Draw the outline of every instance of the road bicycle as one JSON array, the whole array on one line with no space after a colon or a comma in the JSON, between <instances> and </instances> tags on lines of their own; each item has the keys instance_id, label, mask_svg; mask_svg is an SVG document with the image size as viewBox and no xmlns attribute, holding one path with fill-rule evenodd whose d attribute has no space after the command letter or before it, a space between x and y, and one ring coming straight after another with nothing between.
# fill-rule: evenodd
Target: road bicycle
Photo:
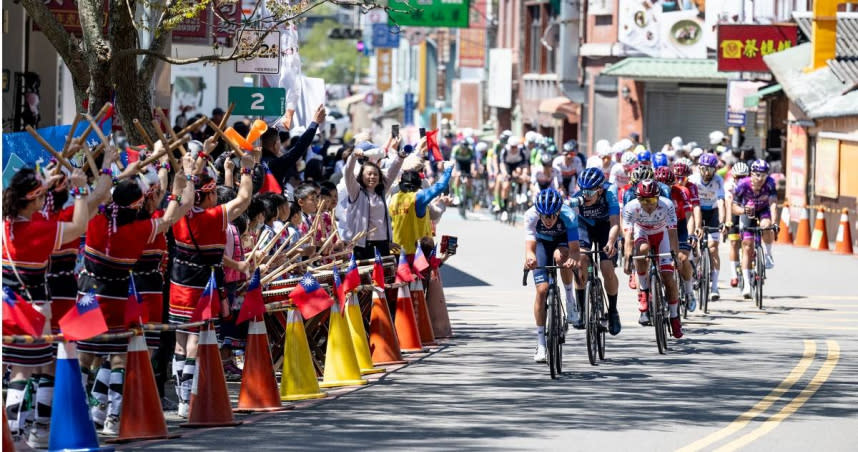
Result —
<instances>
[{"instance_id":1,"label":"road bicycle","mask_svg":"<svg viewBox=\"0 0 858 452\"><path fill-rule=\"evenodd\" d=\"M458 206L459 214L463 219L467 219L467 211L473 209L473 190L470 186L470 182L472 179L470 174L462 173L459 175L456 193L459 205Z\"/></svg>"},{"instance_id":2,"label":"road bicycle","mask_svg":"<svg viewBox=\"0 0 858 452\"><path fill-rule=\"evenodd\" d=\"M763 309L763 288L766 277L766 271L762 241L762 232L769 230L777 231L777 226L761 227L750 226L742 229L753 233L754 243L754 253L749 275L749 280L752 296L758 309Z\"/></svg>"},{"instance_id":3,"label":"road bicycle","mask_svg":"<svg viewBox=\"0 0 858 452\"><path fill-rule=\"evenodd\" d=\"M702 238L696 242L699 254L699 260L696 268L697 272L696 276L698 281L698 299L703 313L708 314L708 305L711 286L711 270L712 262L708 242L708 237L710 233L719 231L721 229L717 227L703 226L704 233Z\"/></svg>"},{"instance_id":4,"label":"road bicycle","mask_svg":"<svg viewBox=\"0 0 858 452\"><path fill-rule=\"evenodd\" d=\"M650 261L649 275L650 281L649 287L650 297L648 307L651 323L655 330L658 350L660 354L664 354L668 351L667 342L667 336L671 333L671 328L668 304L666 300L665 286L659 268L659 258L664 257L673 257L673 253L656 253L651 248L647 255L643 256L634 256L633 259L646 259Z\"/></svg>"},{"instance_id":5,"label":"road bicycle","mask_svg":"<svg viewBox=\"0 0 858 452\"><path fill-rule=\"evenodd\" d=\"M546 300L546 323L545 327L546 345L546 356L551 378L555 379L559 377L562 371L562 346L565 341L565 334L567 330L567 324L566 317L560 295L560 290L557 281L557 271L560 267L554 265L549 266L537 267L533 270L541 269L546 271L549 285ZM522 286L527 286L527 277L530 270L526 269L523 272Z\"/></svg>"},{"instance_id":6,"label":"road bicycle","mask_svg":"<svg viewBox=\"0 0 858 452\"><path fill-rule=\"evenodd\" d=\"M590 256L587 271L587 279L585 289L585 303L586 342L589 360L592 366L597 364L596 355L601 360L605 359L606 334L608 317L607 309L605 305L606 297L603 284L599 275L600 267L600 252L597 248L597 244L593 243L590 251L581 251L581 253Z\"/></svg>"}]
</instances>

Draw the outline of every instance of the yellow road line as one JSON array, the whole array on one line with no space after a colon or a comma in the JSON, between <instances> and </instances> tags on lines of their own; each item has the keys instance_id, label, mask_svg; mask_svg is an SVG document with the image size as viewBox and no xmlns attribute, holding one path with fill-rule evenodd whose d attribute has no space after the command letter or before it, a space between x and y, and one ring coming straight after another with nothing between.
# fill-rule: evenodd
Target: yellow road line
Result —
<instances>
[{"instance_id":1,"label":"yellow road line","mask_svg":"<svg viewBox=\"0 0 858 452\"><path fill-rule=\"evenodd\" d=\"M800 379L810 366L816 354L816 342L812 340L804 340L804 350L803 355L799 362L781 383L749 410L742 414L730 424L722 429L713 433L678 450L675 452L690 452L700 450L729 436L745 427L751 420L763 413L796 383Z\"/></svg>"},{"instance_id":2,"label":"yellow road line","mask_svg":"<svg viewBox=\"0 0 858 452\"><path fill-rule=\"evenodd\" d=\"M828 348L828 352L826 360L814 377L800 393L777 413L766 420L758 427L752 431L714 451L717 452L731 452L739 449L760 438L773 430L785 419L800 409L807 400L814 395L822 385L827 380L839 361L840 351L838 342L829 339L826 343Z\"/></svg>"}]
</instances>

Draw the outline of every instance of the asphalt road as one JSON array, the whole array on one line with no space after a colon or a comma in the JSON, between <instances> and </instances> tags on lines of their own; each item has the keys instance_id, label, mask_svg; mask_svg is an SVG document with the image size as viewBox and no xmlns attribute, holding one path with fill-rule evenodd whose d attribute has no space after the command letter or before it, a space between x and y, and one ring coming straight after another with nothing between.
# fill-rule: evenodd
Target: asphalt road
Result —
<instances>
[{"instance_id":1,"label":"asphalt road","mask_svg":"<svg viewBox=\"0 0 858 452\"><path fill-rule=\"evenodd\" d=\"M336 449L457 450L539 449L562 450L696 451L703 450L855 451L858 446L858 388L855 384L858 323L858 258L776 245L776 268L769 272L764 311L739 298L737 289L728 288L725 271L721 278L722 301L710 303L710 315L692 313L685 327L686 337L671 341L668 355L658 355L652 328L637 326L636 298L621 275L620 306L624 331L617 337L608 337L607 360L594 367L587 362L583 332L571 330L564 351L564 373L558 381L549 379L547 366L531 362L536 340L531 305L533 287L521 287L523 230L485 220L462 221L452 211L439 227L439 233L459 236L459 252L444 269L444 280L455 337L402 368L378 378L370 385L289 411L251 416L239 427L184 432L183 438L125 446L160 450L328 450Z\"/></svg>"}]
</instances>

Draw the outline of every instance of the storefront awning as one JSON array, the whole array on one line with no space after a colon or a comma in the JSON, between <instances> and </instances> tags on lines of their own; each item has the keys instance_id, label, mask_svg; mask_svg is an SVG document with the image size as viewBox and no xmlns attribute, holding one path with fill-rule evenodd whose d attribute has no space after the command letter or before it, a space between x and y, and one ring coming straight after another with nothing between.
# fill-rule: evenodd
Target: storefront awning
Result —
<instances>
[{"instance_id":1,"label":"storefront awning","mask_svg":"<svg viewBox=\"0 0 858 452\"><path fill-rule=\"evenodd\" d=\"M744 107L749 108L753 108L758 106L760 99L766 96L782 91L782 88L780 84L775 84L763 88L759 90L755 93L747 96L744 99Z\"/></svg>"},{"instance_id":2,"label":"storefront awning","mask_svg":"<svg viewBox=\"0 0 858 452\"><path fill-rule=\"evenodd\" d=\"M563 119L570 123L579 123L580 110L579 106L566 97L556 97L554 98L544 99L539 104L538 109L539 115L549 115L554 118Z\"/></svg>"},{"instance_id":3,"label":"storefront awning","mask_svg":"<svg viewBox=\"0 0 858 452\"><path fill-rule=\"evenodd\" d=\"M708 82L725 82L732 79L738 79L738 73L732 72L718 72L717 67L717 61L713 59L677 59L663 58L631 57L611 65L601 72L601 75L606 76L624 77L642 81L685 81Z\"/></svg>"}]
</instances>

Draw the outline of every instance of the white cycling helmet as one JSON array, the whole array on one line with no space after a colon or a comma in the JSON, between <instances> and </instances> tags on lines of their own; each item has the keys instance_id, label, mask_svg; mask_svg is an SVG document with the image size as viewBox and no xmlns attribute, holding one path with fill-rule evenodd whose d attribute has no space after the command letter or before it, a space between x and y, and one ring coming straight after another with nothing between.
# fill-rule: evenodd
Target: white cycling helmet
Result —
<instances>
[{"instance_id":1,"label":"white cycling helmet","mask_svg":"<svg viewBox=\"0 0 858 452\"><path fill-rule=\"evenodd\" d=\"M702 148L698 147L696 147L691 151L690 155L692 159L696 159L700 157L704 152Z\"/></svg>"},{"instance_id":2,"label":"white cycling helmet","mask_svg":"<svg viewBox=\"0 0 858 452\"><path fill-rule=\"evenodd\" d=\"M637 159L635 154L633 152L629 151L625 151L622 155L621 157L621 161L622 165L627 166L635 165L637 163Z\"/></svg>"},{"instance_id":3,"label":"white cycling helmet","mask_svg":"<svg viewBox=\"0 0 858 452\"><path fill-rule=\"evenodd\" d=\"M512 136L512 132L509 130L505 130L500 133L500 137L504 138L508 138Z\"/></svg>"},{"instance_id":4,"label":"white cycling helmet","mask_svg":"<svg viewBox=\"0 0 858 452\"><path fill-rule=\"evenodd\" d=\"M677 136L672 138L670 145L671 148L675 150L681 148L683 145L683 139L679 136Z\"/></svg>"},{"instance_id":5,"label":"white cycling helmet","mask_svg":"<svg viewBox=\"0 0 858 452\"><path fill-rule=\"evenodd\" d=\"M517 146L521 145L521 137L514 135L513 135L509 137L507 144L510 146Z\"/></svg>"},{"instance_id":6,"label":"white cycling helmet","mask_svg":"<svg viewBox=\"0 0 858 452\"><path fill-rule=\"evenodd\" d=\"M612 151L615 153L623 153L630 150L634 145L632 141L626 138L625 138L615 143L612 147Z\"/></svg>"},{"instance_id":7,"label":"white cycling helmet","mask_svg":"<svg viewBox=\"0 0 858 452\"><path fill-rule=\"evenodd\" d=\"M711 145L717 145L721 143L724 139L725 138L725 134L721 131L719 130L715 130L709 134L709 140Z\"/></svg>"},{"instance_id":8,"label":"white cycling helmet","mask_svg":"<svg viewBox=\"0 0 858 452\"><path fill-rule=\"evenodd\" d=\"M527 144L530 144L538 142L541 138L540 134L534 131L529 131L525 134L524 139Z\"/></svg>"},{"instance_id":9,"label":"white cycling helmet","mask_svg":"<svg viewBox=\"0 0 858 452\"><path fill-rule=\"evenodd\" d=\"M609 141L605 139L600 139L602 140L597 141L595 145L595 149L596 153L599 157L605 157L611 155L611 145Z\"/></svg>"},{"instance_id":10,"label":"white cycling helmet","mask_svg":"<svg viewBox=\"0 0 858 452\"><path fill-rule=\"evenodd\" d=\"M593 167L594 168L599 168L601 169L603 165L602 162L602 158L597 155L593 155L588 158L586 162L586 167L589 168Z\"/></svg>"},{"instance_id":11,"label":"white cycling helmet","mask_svg":"<svg viewBox=\"0 0 858 452\"><path fill-rule=\"evenodd\" d=\"M488 147L489 147L487 143L481 141L476 144L475 148L476 152L482 153L486 151L487 151Z\"/></svg>"}]
</instances>

